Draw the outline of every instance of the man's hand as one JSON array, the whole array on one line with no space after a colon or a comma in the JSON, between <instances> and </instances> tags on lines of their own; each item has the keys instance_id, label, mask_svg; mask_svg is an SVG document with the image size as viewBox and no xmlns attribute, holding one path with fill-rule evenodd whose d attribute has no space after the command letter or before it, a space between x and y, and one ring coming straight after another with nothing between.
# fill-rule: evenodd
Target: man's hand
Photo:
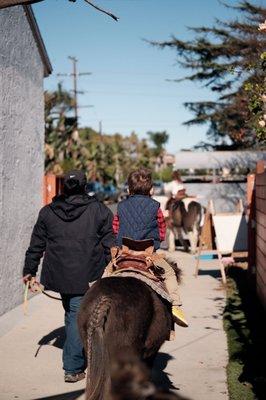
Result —
<instances>
[{"instance_id":1,"label":"man's hand","mask_svg":"<svg viewBox=\"0 0 266 400\"><path fill-rule=\"evenodd\" d=\"M29 285L30 291L34 293L39 291L39 285L37 281L36 282L36 277L32 277L29 273L22 278L23 282L26 286L27 282L29 282Z\"/></svg>"},{"instance_id":2,"label":"man's hand","mask_svg":"<svg viewBox=\"0 0 266 400\"><path fill-rule=\"evenodd\" d=\"M28 274L24 276L23 277L22 279L24 284L25 284L29 281L30 282L32 278L33 277L29 274Z\"/></svg>"}]
</instances>

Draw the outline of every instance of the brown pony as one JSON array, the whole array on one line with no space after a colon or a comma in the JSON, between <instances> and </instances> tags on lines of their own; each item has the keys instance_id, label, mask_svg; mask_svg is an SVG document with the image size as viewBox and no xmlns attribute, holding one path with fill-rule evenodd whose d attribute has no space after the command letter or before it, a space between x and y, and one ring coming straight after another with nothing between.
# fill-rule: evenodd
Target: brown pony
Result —
<instances>
[{"instance_id":1,"label":"brown pony","mask_svg":"<svg viewBox=\"0 0 266 400\"><path fill-rule=\"evenodd\" d=\"M143 282L133 277L109 277L97 281L88 291L85 296L79 312L78 321L79 329L87 356L88 365L87 374L86 400L105 400L123 398L118 396L115 376L117 376L117 365L130 365L130 371L141 371L141 364L143 360L149 367L164 341L169 338L172 320L169 304L162 299ZM130 380L133 385L130 373L123 368L127 384L123 386L126 391ZM153 398L144 396L140 397L133 396L123 397L128 399L146 398ZM138 392L137 387L142 384L138 383L134 388Z\"/></svg>"}]
</instances>

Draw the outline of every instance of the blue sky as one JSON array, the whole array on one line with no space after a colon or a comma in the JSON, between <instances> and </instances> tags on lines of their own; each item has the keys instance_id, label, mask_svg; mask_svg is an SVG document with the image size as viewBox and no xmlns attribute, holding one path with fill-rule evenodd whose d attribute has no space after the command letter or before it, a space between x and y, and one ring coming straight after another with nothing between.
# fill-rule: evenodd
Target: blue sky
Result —
<instances>
[{"instance_id":1,"label":"blue sky","mask_svg":"<svg viewBox=\"0 0 266 400\"><path fill-rule=\"evenodd\" d=\"M78 84L80 90L85 90L84 94L79 96L79 105L94 105L90 108L80 108L80 126L91 126L98 130L99 121L102 121L103 132L128 134L133 130L143 138L148 130L166 130L171 135L166 149L172 153L182 148L190 147L205 138L206 126L185 128L181 123L192 116L184 108L182 102L209 98L209 92L201 87L186 81L180 84L165 81L182 77L186 72L176 65L176 53L172 50L159 50L146 43L143 38L154 40L166 40L173 34L183 39L188 39L191 34L187 31L186 26L210 25L215 17L224 18L232 17L234 13L224 7L216 0L94 0L95 4L110 10L121 19L117 22L94 10L82 0L78 0L74 3L64 0L47 0L34 5L34 11L54 70L53 75L45 80L45 89L55 89L58 81L63 79L63 83L66 88L71 88L72 82L70 78L58 78L55 74L70 72L71 66L68 56L75 56L79 59L78 67L80 72L92 72L92 75L81 77ZM235 0L228 0L228 4L236 4Z\"/></svg>"}]
</instances>

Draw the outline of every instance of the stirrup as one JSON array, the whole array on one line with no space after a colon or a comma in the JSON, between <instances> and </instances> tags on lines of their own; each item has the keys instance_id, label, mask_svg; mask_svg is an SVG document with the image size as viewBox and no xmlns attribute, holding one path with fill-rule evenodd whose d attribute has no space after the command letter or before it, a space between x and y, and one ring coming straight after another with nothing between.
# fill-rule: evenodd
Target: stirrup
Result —
<instances>
[{"instance_id":1,"label":"stirrup","mask_svg":"<svg viewBox=\"0 0 266 400\"><path fill-rule=\"evenodd\" d=\"M172 306L172 313L174 321L177 325L184 327L188 327L189 326L187 320L186 322L185 316L182 310L177 306Z\"/></svg>"}]
</instances>

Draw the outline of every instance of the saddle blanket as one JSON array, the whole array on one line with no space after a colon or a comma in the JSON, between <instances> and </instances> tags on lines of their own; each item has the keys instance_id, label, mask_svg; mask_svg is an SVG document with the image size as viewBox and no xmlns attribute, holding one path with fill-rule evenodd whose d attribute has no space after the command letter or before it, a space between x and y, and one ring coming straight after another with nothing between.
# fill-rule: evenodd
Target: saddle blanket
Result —
<instances>
[{"instance_id":1,"label":"saddle blanket","mask_svg":"<svg viewBox=\"0 0 266 400\"><path fill-rule=\"evenodd\" d=\"M148 285L152 289L160 296L169 302L172 303L172 299L169 294L166 290L164 283L160 281L155 281L151 279L140 273L133 271L125 271L121 270L110 276L111 277L133 277L142 281Z\"/></svg>"}]
</instances>

